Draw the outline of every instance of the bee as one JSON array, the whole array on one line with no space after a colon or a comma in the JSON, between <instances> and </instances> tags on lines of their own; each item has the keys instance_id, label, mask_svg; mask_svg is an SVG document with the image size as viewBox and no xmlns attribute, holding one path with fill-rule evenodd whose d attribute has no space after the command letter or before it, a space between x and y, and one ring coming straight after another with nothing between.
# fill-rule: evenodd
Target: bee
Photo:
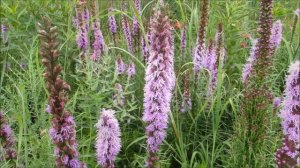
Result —
<instances>
[{"instance_id":1,"label":"bee","mask_svg":"<svg viewBox=\"0 0 300 168\"><path fill-rule=\"evenodd\" d=\"M175 20L175 23L173 25L174 28L177 29L183 29L181 28L185 25L182 23L181 23L177 20Z\"/></svg>"},{"instance_id":2,"label":"bee","mask_svg":"<svg viewBox=\"0 0 300 168\"><path fill-rule=\"evenodd\" d=\"M250 39L251 37L252 36L248 33L243 33L242 32L241 37L245 39Z\"/></svg>"},{"instance_id":3,"label":"bee","mask_svg":"<svg viewBox=\"0 0 300 168\"><path fill-rule=\"evenodd\" d=\"M241 42L240 45L242 48L247 48L248 46L246 42Z\"/></svg>"}]
</instances>

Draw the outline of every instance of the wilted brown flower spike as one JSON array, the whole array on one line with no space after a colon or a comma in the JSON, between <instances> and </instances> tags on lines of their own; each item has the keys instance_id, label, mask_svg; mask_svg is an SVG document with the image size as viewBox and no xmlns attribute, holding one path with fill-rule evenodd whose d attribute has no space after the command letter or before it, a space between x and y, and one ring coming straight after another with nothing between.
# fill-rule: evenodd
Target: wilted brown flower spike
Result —
<instances>
[{"instance_id":1,"label":"wilted brown flower spike","mask_svg":"<svg viewBox=\"0 0 300 168\"><path fill-rule=\"evenodd\" d=\"M259 21L258 34L259 32L260 37L257 44L258 46L255 52L257 59L256 64L254 64L255 74L254 76L260 78L257 80L261 81L266 75L270 66L270 61L271 63L270 57L271 57L270 53L271 49L269 43L270 43L270 39L272 24L272 0L262 0L261 3L261 11Z\"/></svg>"},{"instance_id":2,"label":"wilted brown flower spike","mask_svg":"<svg viewBox=\"0 0 300 168\"><path fill-rule=\"evenodd\" d=\"M60 77L60 72L62 71L62 67L56 64L59 54L57 36L58 36L57 27L53 27L50 20L46 18L43 19L43 24L38 24L39 28L39 35L41 43L40 51L40 55L42 58L42 62L46 69L44 75L46 83L46 87L50 94L49 99L49 104L46 111L53 115L51 126L49 133L52 141L55 145L54 154L56 158L56 167L69 168L82 168L86 167L84 163L81 163L78 159L77 145L75 137L76 137L75 123L72 114L64 109L67 99L65 93L70 90L70 86L62 79Z\"/></svg>"},{"instance_id":3,"label":"wilted brown flower spike","mask_svg":"<svg viewBox=\"0 0 300 168\"><path fill-rule=\"evenodd\" d=\"M208 23L209 1L210 0L202 0L201 15L201 16L199 24L198 41L198 43L201 47L205 42L206 34L206 28Z\"/></svg>"}]
</instances>

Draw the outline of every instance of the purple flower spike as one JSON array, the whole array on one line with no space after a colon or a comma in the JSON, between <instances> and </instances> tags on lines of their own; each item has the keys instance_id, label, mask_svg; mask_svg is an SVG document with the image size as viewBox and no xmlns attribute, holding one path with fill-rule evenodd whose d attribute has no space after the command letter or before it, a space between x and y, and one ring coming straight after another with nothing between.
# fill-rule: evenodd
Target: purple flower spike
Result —
<instances>
[{"instance_id":1,"label":"purple flower spike","mask_svg":"<svg viewBox=\"0 0 300 168\"><path fill-rule=\"evenodd\" d=\"M116 111L109 109L107 110L103 109L101 113L101 114L100 118L95 126L97 128L97 132L96 145L95 144L96 150L96 154L98 163L104 168L114 168L114 162L117 155L120 152L121 148L121 137L120 139L121 134L118 121L117 120L114 115Z\"/></svg>"},{"instance_id":2,"label":"purple flower spike","mask_svg":"<svg viewBox=\"0 0 300 168\"><path fill-rule=\"evenodd\" d=\"M45 109L45 113L46 111L49 115L50 114L52 113L51 106L50 105L47 105Z\"/></svg>"},{"instance_id":3,"label":"purple flower spike","mask_svg":"<svg viewBox=\"0 0 300 168\"><path fill-rule=\"evenodd\" d=\"M128 49L129 52L133 52L132 39L131 33L130 26L126 18L124 17L126 16L122 16L122 26L125 37L127 41Z\"/></svg>"},{"instance_id":4,"label":"purple flower spike","mask_svg":"<svg viewBox=\"0 0 300 168\"><path fill-rule=\"evenodd\" d=\"M248 80L248 79L252 72L253 68L254 60L255 62L256 58L255 51L256 51L258 46L257 47L257 42L258 40L256 39L252 41L252 47L250 51L250 56L248 57L247 62L244 66L242 70L242 81L244 85L245 85Z\"/></svg>"},{"instance_id":5,"label":"purple flower spike","mask_svg":"<svg viewBox=\"0 0 300 168\"><path fill-rule=\"evenodd\" d=\"M275 97L273 100L273 108L278 108L280 106L281 102L281 98L279 97Z\"/></svg>"},{"instance_id":6,"label":"purple flower spike","mask_svg":"<svg viewBox=\"0 0 300 168\"><path fill-rule=\"evenodd\" d=\"M116 61L116 69L118 74L120 75L125 73L126 71L126 65L123 61L121 57L118 57Z\"/></svg>"},{"instance_id":7,"label":"purple flower spike","mask_svg":"<svg viewBox=\"0 0 300 168\"><path fill-rule=\"evenodd\" d=\"M141 38L142 54L144 58L144 60L147 64L148 61L149 55L149 50L147 46L146 41L144 37ZM148 45L150 48L150 33L149 30L146 34L146 35L148 41Z\"/></svg>"},{"instance_id":8,"label":"purple flower spike","mask_svg":"<svg viewBox=\"0 0 300 168\"><path fill-rule=\"evenodd\" d=\"M203 45L201 47L198 42L197 42L194 53L193 61L194 63L194 70L195 74L198 74L203 67L202 66L203 58L207 57L206 56L206 52L207 54L205 43L201 44Z\"/></svg>"},{"instance_id":9,"label":"purple flower spike","mask_svg":"<svg viewBox=\"0 0 300 168\"><path fill-rule=\"evenodd\" d=\"M39 34L41 42L41 46L39 52L42 59L42 63L45 67L44 75L47 89L49 93L48 105L45 111L46 111L52 115L51 123L51 127L49 130L49 135L53 144L55 145L54 153L55 157L55 167L74 168L81 168L85 167L83 163L78 160L79 154L77 150L75 122L70 112L64 109L67 102L66 93L70 91L70 87L65 81L61 79L60 74L63 68L59 65L56 62L59 56L58 41L57 43L58 27L53 27L50 20L44 17L43 24L38 23L39 29Z\"/></svg>"},{"instance_id":10,"label":"purple flower spike","mask_svg":"<svg viewBox=\"0 0 300 168\"><path fill-rule=\"evenodd\" d=\"M276 155L276 163L278 167L293 167L300 166L299 159L300 141L299 136L300 138L300 61L296 61L290 65L288 73L286 80L286 86L284 92L284 98L282 102L282 108L280 112L279 116L282 120L282 125L284 137L283 144L281 148L277 150Z\"/></svg>"},{"instance_id":11,"label":"purple flower spike","mask_svg":"<svg viewBox=\"0 0 300 168\"><path fill-rule=\"evenodd\" d=\"M282 39L282 24L280 20L279 20L275 22L274 22L271 30L270 43L271 51L274 52L275 52L275 51L279 46Z\"/></svg>"},{"instance_id":12,"label":"purple flower spike","mask_svg":"<svg viewBox=\"0 0 300 168\"><path fill-rule=\"evenodd\" d=\"M8 27L6 25L2 24L1 25L1 33L6 33L8 31Z\"/></svg>"},{"instance_id":13,"label":"purple flower spike","mask_svg":"<svg viewBox=\"0 0 300 168\"><path fill-rule=\"evenodd\" d=\"M112 34L116 34L117 32L117 24L115 18L115 16L111 13L113 12L113 8L111 6L109 9L109 28Z\"/></svg>"},{"instance_id":14,"label":"purple flower spike","mask_svg":"<svg viewBox=\"0 0 300 168\"><path fill-rule=\"evenodd\" d=\"M89 27L89 21L90 17L89 16L89 12L87 8L85 8L82 13L78 13L78 17L81 17L81 22L78 24L80 25L78 30L77 31L76 41L77 43L78 48L82 49L84 51L88 49L89 45L89 39L88 35Z\"/></svg>"},{"instance_id":15,"label":"purple flower spike","mask_svg":"<svg viewBox=\"0 0 300 168\"><path fill-rule=\"evenodd\" d=\"M3 44L7 44L8 42L8 36L7 31L8 33L8 28L5 24L1 24L1 36Z\"/></svg>"},{"instance_id":16,"label":"purple flower spike","mask_svg":"<svg viewBox=\"0 0 300 168\"><path fill-rule=\"evenodd\" d=\"M95 39L93 45L93 50L94 50L92 55L92 59L95 61L97 61L101 55L105 52L105 44L101 29L100 28L100 23L99 21L95 21L93 24L94 37Z\"/></svg>"},{"instance_id":17,"label":"purple flower spike","mask_svg":"<svg viewBox=\"0 0 300 168\"><path fill-rule=\"evenodd\" d=\"M139 33L140 27L139 29L139 24L136 18L134 16L133 19L133 36L137 36ZM135 6L137 10L139 15L141 15L141 2L142 1L138 0L133 1L135 2Z\"/></svg>"},{"instance_id":18,"label":"purple flower spike","mask_svg":"<svg viewBox=\"0 0 300 168\"><path fill-rule=\"evenodd\" d=\"M133 77L134 76L136 72L135 68L135 64L134 63L130 63L128 66L127 71L127 73L129 77Z\"/></svg>"},{"instance_id":19,"label":"purple flower spike","mask_svg":"<svg viewBox=\"0 0 300 168\"><path fill-rule=\"evenodd\" d=\"M164 13L159 10L157 10L151 20L151 46L150 55L146 69L145 80L146 81L144 89L144 106L143 121L147 124L146 128L147 142L148 157L147 161L146 166L151 168L155 167L157 158L156 155L159 149L159 145L162 143L166 136L166 131L168 123L168 114L170 111L170 104L172 97L172 91L175 84L175 76L173 62L174 51L173 40L170 23L168 17Z\"/></svg>"},{"instance_id":20,"label":"purple flower spike","mask_svg":"<svg viewBox=\"0 0 300 168\"><path fill-rule=\"evenodd\" d=\"M128 51L132 53L133 51L133 45L131 32L130 25L125 15L123 15L121 16L122 22L122 26L124 35L127 42L128 50ZM123 2L122 7L123 9L121 10L125 11L126 9L126 4L124 3Z\"/></svg>"},{"instance_id":21,"label":"purple flower spike","mask_svg":"<svg viewBox=\"0 0 300 168\"><path fill-rule=\"evenodd\" d=\"M90 14L88 8L85 8L83 11L83 15L82 16L83 18L82 19L85 25L85 29L88 31L89 30L89 26Z\"/></svg>"},{"instance_id":22,"label":"purple flower spike","mask_svg":"<svg viewBox=\"0 0 300 168\"><path fill-rule=\"evenodd\" d=\"M7 160L15 159L17 158L17 154L15 149L14 148L15 144L15 140L13 134L13 132L10 126L7 122L4 117L5 117L3 113L0 110L0 139L1 145L3 148L3 153L0 154L0 161Z\"/></svg>"}]
</instances>

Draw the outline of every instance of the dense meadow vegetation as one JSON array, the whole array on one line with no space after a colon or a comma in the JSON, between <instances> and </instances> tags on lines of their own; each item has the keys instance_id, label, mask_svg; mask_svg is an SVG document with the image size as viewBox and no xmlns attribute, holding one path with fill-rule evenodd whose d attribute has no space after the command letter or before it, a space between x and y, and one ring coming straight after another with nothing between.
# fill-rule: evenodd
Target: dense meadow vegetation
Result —
<instances>
[{"instance_id":1,"label":"dense meadow vegetation","mask_svg":"<svg viewBox=\"0 0 300 168\"><path fill-rule=\"evenodd\" d=\"M0 75L0 167L34 168L49 167L77 168L94 167L111 168L115 167L126 168L146 167L153 168L216 168L220 167L237 168L293 168L300 167L300 4L297 0L110 0L29 0L23 1L1 0L0 13L1 24Z\"/></svg>"}]
</instances>

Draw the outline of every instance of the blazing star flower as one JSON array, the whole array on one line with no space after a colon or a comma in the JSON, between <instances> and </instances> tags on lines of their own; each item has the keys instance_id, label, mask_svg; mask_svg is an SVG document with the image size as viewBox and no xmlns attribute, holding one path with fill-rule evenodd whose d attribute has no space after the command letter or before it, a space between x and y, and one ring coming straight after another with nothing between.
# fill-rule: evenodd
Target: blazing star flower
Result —
<instances>
[{"instance_id":1,"label":"blazing star flower","mask_svg":"<svg viewBox=\"0 0 300 168\"><path fill-rule=\"evenodd\" d=\"M146 41L143 36L141 39L141 44L142 48L141 46L142 50L141 49L142 53L142 54L146 63L148 62L149 54L149 50L147 46ZM148 43L148 46L150 46L150 34L149 30L146 34Z\"/></svg>"},{"instance_id":2,"label":"blazing star flower","mask_svg":"<svg viewBox=\"0 0 300 168\"><path fill-rule=\"evenodd\" d=\"M156 153L159 149L159 145L162 143L166 136L166 131L168 123L168 114L170 111L170 104L172 97L172 91L175 84L175 77L173 61L174 52L173 39L171 30L171 26L169 20L167 16L158 9L151 20L151 34L151 46L150 55L147 66L146 71L145 79L146 83L144 89L144 106L143 121L147 124L146 128L147 140L148 159L146 165L148 167L155 167L156 161L157 160Z\"/></svg>"},{"instance_id":3,"label":"blazing star flower","mask_svg":"<svg viewBox=\"0 0 300 168\"><path fill-rule=\"evenodd\" d=\"M2 24L1 25L1 33L6 33L8 31L8 27L6 25Z\"/></svg>"},{"instance_id":4,"label":"blazing star flower","mask_svg":"<svg viewBox=\"0 0 300 168\"><path fill-rule=\"evenodd\" d=\"M280 106L281 102L281 98L279 97L275 97L273 100L273 106L274 108L278 108Z\"/></svg>"},{"instance_id":5,"label":"blazing star flower","mask_svg":"<svg viewBox=\"0 0 300 168\"><path fill-rule=\"evenodd\" d=\"M136 72L135 68L135 64L134 63L130 63L128 66L127 71L127 73L129 77L133 77L134 76Z\"/></svg>"},{"instance_id":6,"label":"blazing star flower","mask_svg":"<svg viewBox=\"0 0 300 168\"><path fill-rule=\"evenodd\" d=\"M247 84L246 83L249 77L252 73L253 69L253 65L256 60L256 54L255 52L258 48L257 44L258 40L258 39L256 39L252 41L252 47L250 51L250 55L248 59L247 58L247 63L244 65L242 73L242 78L243 84ZM281 21L277 20L279 21L274 22L271 31L271 33L269 45L271 50L271 53L269 54L273 55L279 46L282 39L282 25Z\"/></svg>"},{"instance_id":7,"label":"blazing star flower","mask_svg":"<svg viewBox=\"0 0 300 168\"><path fill-rule=\"evenodd\" d=\"M101 114L100 118L95 126L97 128L97 132L96 145L95 144L96 150L96 154L98 163L104 168L114 168L114 162L117 155L120 152L121 148L121 134L118 121L117 120L114 115L116 111L109 109L107 110L103 109L101 113Z\"/></svg>"},{"instance_id":8,"label":"blazing star flower","mask_svg":"<svg viewBox=\"0 0 300 168\"><path fill-rule=\"evenodd\" d=\"M253 64L256 58L255 51L257 48L257 41L259 40L255 39L253 40L252 41L252 47L250 51L250 55L247 60L247 62L244 66L242 70L242 78L243 84L247 84L246 83L249 77L252 72L253 68Z\"/></svg>"},{"instance_id":9,"label":"blazing star flower","mask_svg":"<svg viewBox=\"0 0 300 168\"><path fill-rule=\"evenodd\" d=\"M8 33L8 28L5 24L1 24L1 32L2 40L3 44L7 44L8 42L8 36L7 31Z\"/></svg>"},{"instance_id":10,"label":"blazing star flower","mask_svg":"<svg viewBox=\"0 0 300 168\"><path fill-rule=\"evenodd\" d=\"M272 56L273 54L279 46L282 39L282 24L280 20L279 20L275 22L274 22L271 30L270 43L271 51Z\"/></svg>"},{"instance_id":11,"label":"blazing star flower","mask_svg":"<svg viewBox=\"0 0 300 168\"><path fill-rule=\"evenodd\" d=\"M3 113L0 110L0 137L1 141L0 141L3 148L3 153L0 154L0 161L7 160L15 159L17 158L17 154L15 149L14 148L15 144L15 140L13 134L13 132L10 126L6 121L4 117L5 117Z\"/></svg>"},{"instance_id":12,"label":"blazing star flower","mask_svg":"<svg viewBox=\"0 0 300 168\"><path fill-rule=\"evenodd\" d=\"M136 18L134 16L133 19L133 36L137 36L139 33L140 27L139 29L139 24ZM142 1L138 0L133 1L135 2L135 6L137 10L139 15L141 15L141 2Z\"/></svg>"},{"instance_id":13,"label":"blazing star flower","mask_svg":"<svg viewBox=\"0 0 300 168\"><path fill-rule=\"evenodd\" d=\"M129 52L133 52L132 39L131 33L130 26L126 18L124 17L126 16L122 16L122 26L125 37L127 41L128 49Z\"/></svg>"},{"instance_id":14,"label":"blazing star flower","mask_svg":"<svg viewBox=\"0 0 300 168\"><path fill-rule=\"evenodd\" d=\"M209 0L203 0L202 6L201 9L201 16L199 24L198 36L196 45L194 53L193 61L194 65L194 73L196 74L196 78L201 69L202 68L201 65L202 58L205 57L206 53L205 39L206 37L206 29L208 22L208 16Z\"/></svg>"},{"instance_id":15,"label":"blazing star flower","mask_svg":"<svg viewBox=\"0 0 300 168\"><path fill-rule=\"evenodd\" d=\"M88 49L89 45L89 39L88 35L89 27L89 19L90 19L89 15L89 11L86 7L81 14L80 12L78 15L78 17L81 17L81 22L78 30L77 31L76 41L77 43L78 48L82 49L84 51Z\"/></svg>"},{"instance_id":16,"label":"blazing star flower","mask_svg":"<svg viewBox=\"0 0 300 168\"><path fill-rule=\"evenodd\" d=\"M300 82L299 84L300 78L300 61L296 61L290 65L288 73L286 80L286 84L284 92L284 98L282 102L282 108L280 112L279 116L282 120L282 125L284 137L283 142L283 146L277 151L276 156L277 167L296 167L296 165L300 166L299 159L300 141L299 136L300 138Z\"/></svg>"},{"instance_id":17,"label":"blazing star flower","mask_svg":"<svg viewBox=\"0 0 300 168\"><path fill-rule=\"evenodd\" d=\"M112 34L116 34L117 32L117 24L115 18L115 16L111 13L113 12L113 8L111 6L109 9L109 18L108 16L109 20L109 28Z\"/></svg>"},{"instance_id":18,"label":"blazing star flower","mask_svg":"<svg viewBox=\"0 0 300 168\"><path fill-rule=\"evenodd\" d=\"M207 57L206 55L207 53L205 43L201 44L203 45L201 47L200 44L197 42L194 53L193 61L194 63L194 71L196 74L200 72L201 69L203 69L203 58Z\"/></svg>"},{"instance_id":19,"label":"blazing star flower","mask_svg":"<svg viewBox=\"0 0 300 168\"><path fill-rule=\"evenodd\" d=\"M95 21L93 24L94 37L95 39L93 44L93 48L94 50L92 55L92 59L95 61L99 59L100 56L104 53L105 49L105 44L101 29L100 28L100 23L99 21Z\"/></svg>"},{"instance_id":20,"label":"blazing star flower","mask_svg":"<svg viewBox=\"0 0 300 168\"><path fill-rule=\"evenodd\" d=\"M133 51L133 45L131 31L130 26L127 19L125 15L122 15L121 18L122 22L122 26L125 37L127 42L128 50L128 51L132 53ZM124 4L122 5L123 10L126 10L126 5Z\"/></svg>"},{"instance_id":21,"label":"blazing star flower","mask_svg":"<svg viewBox=\"0 0 300 168\"><path fill-rule=\"evenodd\" d=\"M77 148L76 137L75 122L70 112L64 110L65 105L67 101L66 92L70 90L70 86L66 82L60 78L60 73L63 68L59 65L56 64L59 54L57 38L58 34L57 31L58 31L57 27L52 27L50 20L45 18L43 24L38 24L40 29L39 34L41 41L41 45L39 53L42 58L42 62L45 67L45 71L44 75L46 83L46 87L49 93L48 108L47 106L46 111L52 115L51 123L51 127L49 130L49 135L51 139L55 146L54 154L56 158L55 163L56 167L77 168L83 168L87 166L83 163L78 160L78 153Z\"/></svg>"},{"instance_id":22,"label":"blazing star flower","mask_svg":"<svg viewBox=\"0 0 300 168\"><path fill-rule=\"evenodd\" d=\"M82 19L83 21L85 26L84 26L87 32L89 30L89 26L90 14L88 8L87 7L83 10Z\"/></svg>"},{"instance_id":23,"label":"blazing star flower","mask_svg":"<svg viewBox=\"0 0 300 168\"><path fill-rule=\"evenodd\" d=\"M123 61L121 57L118 57L116 61L116 69L118 74L120 75L125 73L126 71L126 65Z\"/></svg>"}]
</instances>

